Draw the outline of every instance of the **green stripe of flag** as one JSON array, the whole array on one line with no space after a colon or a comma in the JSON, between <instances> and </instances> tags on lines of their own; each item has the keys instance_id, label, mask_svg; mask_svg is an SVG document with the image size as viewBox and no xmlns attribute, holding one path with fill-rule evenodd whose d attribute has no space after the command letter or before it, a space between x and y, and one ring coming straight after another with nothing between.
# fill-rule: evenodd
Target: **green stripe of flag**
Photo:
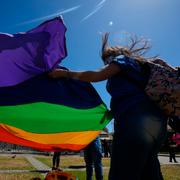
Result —
<instances>
[{"instance_id":1,"label":"green stripe of flag","mask_svg":"<svg viewBox=\"0 0 180 180\"><path fill-rule=\"evenodd\" d=\"M111 118L111 116L108 112L104 104L102 104L96 107L87 109L77 109L61 105L47 103L41 102L36 103L26 104L21 105L11 106L0 106L0 123L6 124L26 131L34 133L42 133L44 134L62 132L74 132L92 130L100 130L104 128L107 124Z\"/></svg>"}]
</instances>

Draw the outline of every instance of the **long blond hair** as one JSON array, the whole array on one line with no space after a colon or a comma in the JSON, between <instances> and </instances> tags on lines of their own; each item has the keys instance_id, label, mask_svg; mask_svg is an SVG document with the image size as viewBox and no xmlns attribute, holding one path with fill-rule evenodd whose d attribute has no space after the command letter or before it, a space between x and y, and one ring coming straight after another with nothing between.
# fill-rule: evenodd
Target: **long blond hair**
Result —
<instances>
[{"instance_id":1,"label":"long blond hair","mask_svg":"<svg viewBox=\"0 0 180 180\"><path fill-rule=\"evenodd\" d=\"M151 60L155 58L156 57L147 58L149 57L144 57L144 55L151 47L149 41L141 38L136 37L138 36L133 36L129 37L129 41L130 41L129 45L125 46L109 46L108 42L109 34L110 33L105 33L102 37L102 44L101 57L105 64L106 64L106 60L107 62L109 57L114 58L120 55L124 55L124 56L136 59L136 60L141 62L144 63L147 61L145 60Z\"/></svg>"}]
</instances>

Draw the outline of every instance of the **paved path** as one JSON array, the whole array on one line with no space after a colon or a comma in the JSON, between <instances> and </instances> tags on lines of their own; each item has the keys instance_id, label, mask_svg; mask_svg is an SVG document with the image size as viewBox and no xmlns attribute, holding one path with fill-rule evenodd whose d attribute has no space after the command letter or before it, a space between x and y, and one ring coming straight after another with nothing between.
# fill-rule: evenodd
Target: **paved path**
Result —
<instances>
[{"instance_id":1,"label":"paved path","mask_svg":"<svg viewBox=\"0 0 180 180\"><path fill-rule=\"evenodd\" d=\"M30 165L31 163L33 167L34 165L34 169L35 167L37 171L41 173L41 175L45 177L47 172L50 171L50 167L49 167L45 164L33 157L33 155L24 155L24 156L30 163Z\"/></svg>"},{"instance_id":2,"label":"paved path","mask_svg":"<svg viewBox=\"0 0 180 180\"><path fill-rule=\"evenodd\" d=\"M169 162L169 156L165 155L159 155L158 158L160 162L160 164L164 165L165 164L170 164L168 165L172 164L176 164L180 165L180 156L176 156L176 159L178 163L174 163L173 161L173 163Z\"/></svg>"},{"instance_id":3,"label":"paved path","mask_svg":"<svg viewBox=\"0 0 180 180\"><path fill-rule=\"evenodd\" d=\"M50 167L49 167L45 164L33 157L33 155L24 155L24 156L32 165L33 166L37 169L36 170L40 171L44 170L45 171L49 171L50 169Z\"/></svg>"},{"instance_id":4,"label":"paved path","mask_svg":"<svg viewBox=\"0 0 180 180\"><path fill-rule=\"evenodd\" d=\"M5 174L10 173L21 173L32 172L32 170L0 170L0 174L5 173Z\"/></svg>"}]
</instances>

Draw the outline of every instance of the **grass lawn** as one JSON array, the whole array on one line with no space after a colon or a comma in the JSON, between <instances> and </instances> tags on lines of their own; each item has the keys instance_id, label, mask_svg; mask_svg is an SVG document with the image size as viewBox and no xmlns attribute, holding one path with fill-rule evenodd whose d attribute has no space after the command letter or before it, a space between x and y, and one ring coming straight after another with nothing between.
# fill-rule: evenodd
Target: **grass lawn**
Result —
<instances>
[{"instance_id":1,"label":"grass lawn","mask_svg":"<svg viewBox=\"0 0 180 180\"><path fill-rule=\"evenodd\" d=\"M20 157L16 156L15 158L11 158L14 156L12 155L8 156L0 156L0 170L35 170L35 169L24 157Z\"/></svg>"},{"instance_id":2,"label":"grass lawn","mask_svg":"<svg viewBox=\"0 0 180 180\"><path fill-rule=\"evenodd\" d=\"M78 170L78 167L85 167L84 159L83 157L75 156L70 156L64 155L66 156L61 156L61 167L64 168L74 167L75 168L67 172L71 173L79 178L79 180L85 180L86 175L85 168L81 170ZM34 169L24 157L18 157L12 158L12 156L0 156L0 170L16 170L20 169L25 170L34 170ZM33 172L29 172L31 173L26 173L0 174L0 180L30 180L33 178L38 177L42 180L44 179L41 174ZM180 180L180 165L161 165L162 172L163 174L164 180ZM105 167L104 172L104 180L108 180L109 167L110 163L110 159L108 158L103 158L103 166ZM52 156L33 156L50 167L52 166ZM95 180L95 179L96 178L92 179Z\"/></svg>"},{"instance_id":3,"label":"grass lawn","mask_svg":"<svg viewBox=\"0 0 180 180\"><path fill-rule=\"evenodd\" d=\"M14 173L12 174L0 174L0 180L31 180L33 178L37 177L42 179L43 180L42 174L41 176L39 173Z\"/></svg>"},{"instance_id":4,"label":"grass lawn","mask_svg":"<svg viewBox=\"0 0 180 180\"><path fill-rule=\"evenodd\" d=\"M180 166L176 165L163 165L161 166L164 178L164 180L180 180ZM31 180L33 178L38 177L42 179L40 180L43 180L43 178L40 174L36 173L16 173L12 174L0 174L0 180ZM67 172L71 173L79 178L79 180L85 180L86 175L85 171L69 171ZM109 169L105 169L104 172L104 180L108 180L108 175ZM95 180L95 179L96 178L92 179Z\"/></svg>"},{"instance_id":5,"label":"grass lawn","mask_svg":"<svg viewBox=\"0 0 180 180\"><path fill-rule=\"evenodd\" d=\"M164 180L180 180L180 165L161 165L161 169L163 174ZM78 166L85 166L84 159L83 157L75 156L61 156L61 163L60 163L62 168L67 168L71 166L75 167ZM36 158L42 162L46 164L50 167L52 166L52 156L47 156L49 157L43 156L37 156ZM81 171L75 170L75 169L72 171L67 171L70 172L74 175L76 175L79 179L80 180L84 180L86 176L85 170ZM108 158L103 158L103 166L105 167L109 167L110 165L110 159ZM108 178L109 168L105 168L104 173L104 180L107 180ZM95 178L93 179L95 180Z\"/></svg>"},{"instance_id":6,"label":"grass lawn","mask_svg":"<svg viewBox=\"0 0 180 180\"><path fill-rule=\"evenodd\" d=\"M164 179L165 180L180 180L180 165L162 165L161 167ZM84 171L68 171L68 172L73 174L73 175L77 176L79 180L85 180L86 178L86 172ZM104 180L108 180L108 178L109 168L108 168L104 170ZM95 177L92 179L95 180Z\"/></svg>"},{"instance_id":7,"label":"grass lawn","mask_svg":"<svg viewBox=\"0 0 180 180\"><path fill-rule=\"evenodd\" d=\"M85 180L86 178L86 173L84 168L84 170L80 171L76 170L76 167L78 170L78 167L83 167L85 168L85 165L84 158L79 156L69 156L67 155L63 156L62 154L60 162L60 166L62 169L65 168L74 167L74 169L73 171L69 171L67 172L71 173L79 178L79 180ZM50 167L52 167L52 156L36 156L36 160L37 159ZM110 163L110 158L103 158L103 166L106 167L107 167L104 171L104 180L108 180L108 176ZM93 179L95 180L95 178Z\"/></svg>"},{"instance_id":8,"label":"grass lawn","mask_svg":"<svg viewBox=\"0 0 180 180\"><path fill-rule=\"evenodd\" d=\"M164 180L180 180L180 165L161 165L162 175L163 173Z\"/></svg>"},{"instance_id":9,"label":"grass lawn","mask_svg":"<svg viewBox=\"0 0 180 180\"><path fill-rule=\"evenodd\" d=\"M86 172L84 171L68 171L68 173L72 173L74 175L78 177L78 180L85 180L86 178ZM109 169L105 169L104 172L104 180L108 180L108 177ZM95 180L95 176L93 176L93 180Z\"/></svg>"},{"instance_id":10,"label":"grass lawn","mask_svg":"<svg viewBox=\"0 0 180 180\"><path fill-rule=\"evenodd\" d=\"M69 168L71 166L75 167L81 166L84 167L82 166L86 167L85 166L84 158L79 156L69 156L67 155L63 156L62 154L60 161L60 167L63 168ZM42 162L50 167L52 167L52 156L36 156L36 159L40 160ZM109 167L110 165L110 158L103 158L102 163L103 161L103 166L105 167Z\"/></svg>"},{"instance_id":11,"label":"grass lawn","mask_svg":"<svg viewBox=\"0 0 180 180\"><path fill-rule=\"evenodd\" d=\"M70 166L84 166L85 168L85 165L83 157L75 156L63 156L63 154L60 158L60 167L63 168L68 168ZM52 156L36 156L36 159L42 162L50 167L52 167Z\"/></svg>"}]
</instances>

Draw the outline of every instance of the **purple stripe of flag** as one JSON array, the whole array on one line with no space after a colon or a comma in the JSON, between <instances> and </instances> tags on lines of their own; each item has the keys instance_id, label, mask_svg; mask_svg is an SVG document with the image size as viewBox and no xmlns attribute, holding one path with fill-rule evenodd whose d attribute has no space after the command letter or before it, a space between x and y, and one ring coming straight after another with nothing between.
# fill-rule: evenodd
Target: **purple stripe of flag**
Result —
<instances>
[{"instance_id":1,"label":"purple stripe of flag","mask_svg":"<svg viewBox=\"0 0 180 180\"><path fill-rule=\"evenodd\" d=\"M37 27L31 30L24 33L10 34L5 34L1 33L0 36L0 87L11 86L18 84L30 78L50 70L59 63L67 56L65 35L66 29L65 25L60 17L57 17L53 19L45 22L41 24Z\"/></svg>"}]
</instances>

